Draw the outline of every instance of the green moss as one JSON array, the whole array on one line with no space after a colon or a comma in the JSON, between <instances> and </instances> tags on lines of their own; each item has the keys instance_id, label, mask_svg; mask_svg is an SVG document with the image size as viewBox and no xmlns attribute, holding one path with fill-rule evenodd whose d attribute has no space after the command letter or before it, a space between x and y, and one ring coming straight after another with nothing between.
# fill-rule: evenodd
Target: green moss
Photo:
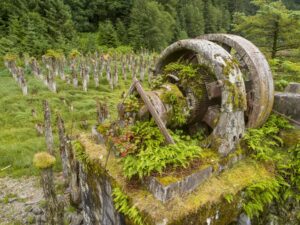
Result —
<instances>
[{"instance_id":1,"label":"green moss","mask_svg":"<svg viewBox=\"0 0 300 225\"><path fill-rule=\"evenodd\" d=\"M63 53L59 51L56 51L52 49L48 49L45 55L45 57L50 58L57 60L62 59L63 57Z\"/></svg>"},{"instance_id":2,"label":"green moss","mask_svg":"<svg viewBox=\"0 0 300 225\"><path fill-rule=\"evenodd\" d=\"M162 87L166 86L166 90L164 90L162 95L161 96L162 101L166 104L171 106L172 110L170 111L171 115L168 115L169 120L167 123L171 128L174 127L179 127L185 124L189 115L188 110L187 103L185 98L182 93L176 85L167 83L163 86Z\"/></svg>"},{"instance_id":3,"label":"green moss","mask_svg":"<svg viewBox=\"0 0 300 225\"><path fill-rule=\"evenodd\" d=\"M28 216L27 219L27 223L32 224L36 223L35 222L35 217L33 216Z\"/></svg>"},{"instance_id":4,"label":"green moss","mask_svg":"<svg viewBox=\"0 0 300 225\"><path fill-rule=\"evenodd\" d=\"M284 146L288 147L289 148L295 146L299 143L300 143L300 130L298 129L291 129L289 130L284 130L279 133L279 137L282 139Z\"/></svg>"},{"instance_id":5,"label":"green moss","mask_svg":"<svg viewBox=\"0 0 300 225\"><path fill-rule=\"evenodd\" d=\"M239 64L237 59L233 58L234 59L228 59L225 63L225 67L223 69L223 74L226 76L224 77L229 77L229 76L231 72L234 68L238 67Z\"/></svg>"},{"instance_id":6,"label":"green moss","mask_svg":"<svg viewBox=\"0 0 300 225\"><path fill-rule=\"evenodd\" d=\"M175 62L176 63L171 63L167 65L164 69L163 74L165 82L167 79L168 81L167 76L168 74L172 74L177 76L179 78L179 82L180 86L182 86L184 90L188 90L188 89L195 95L197 99L202 99L204 96L205 85L204 78L209 76L212 80L216 80L216 76L215 75L209 67L205 65L198 65L200 64L195 65L191 64L187 65L181 63Z\"/></svg>"},{"instance_id":7,"label":"green moss","mask_svg":"<svg viewBox=\"0 0 300 225\"><path fill-rule=\"evenodd\" d=\"M226 79L225 84L227 88L229 93L228 95L227 102L228 104L232 104L232 106L234 110L239 109L243 110L247 108L247 104L246 97L239 89L236 85L236 84L231 83L231 82L227 80Z\"/></svg>"},{"instance_id":8,"label":"green moss","mask_svg":"<svg viewBox=\"0 0 300 225\"><path fill-rule=\"evenodd\" d=\"M55 163L56 161L55 157L46 152L39 152L34 155L33 162L34 166L39 169L44 169L52 167Z\"/></svg>"},{"instance_id":9,"label":"green moss","mask_svg":"<svg viewBox=\"0 0 300 225\"><path fill-rule=\"evenodd\" d=\"M85 150L84 147L80 141L76 140L72 141L72 147L74 151L75 155L75 157L76 159L84 164L87 164L88 162L88 155L87 155Z\"/></svg>"},{"instance_id":10,"label":"green moss","mask_svg":"<svg viewBox=\"0 0 300 225\"><path fill-rule=\"evenodd\" d=\"M17 60L18 58L19 57L15 54L8 53L3 57L4 61L12 62Z\"/></svg>"},{"instance_id":11,"label":"green moss","mask_svg":"<svg viewBox=\"0 0 300 225\"><path fill-rule=\"evenodd\" d=\"M180 180L179 178L172 176L166 176L162 177L158 177L156 178L162 185L167 186L172 183L174 183Z\"/></svg>"},{"instance_id":12,"label":"green moss","mask_svg":"<svg viewBox=\"0 0 300 225\"><path fill-rule=\"evenodd\" d=\"M103 135L105 135L110 128L111 126L111 122L109 121L105 121L104 123L100 124L97 128L98 132L102 134Z\"/></svg>"},{"instance_id":13,"label":"green moss","mask_svg":"<svg viewBox=\"0 0 300 225\"><path fill-rule=\"evenodd\" d=\"M81 55L79 51L76 49L72 49L70 53L69 52L69 56L72 60L73 59Z\"/></svg>"}]
</instances>

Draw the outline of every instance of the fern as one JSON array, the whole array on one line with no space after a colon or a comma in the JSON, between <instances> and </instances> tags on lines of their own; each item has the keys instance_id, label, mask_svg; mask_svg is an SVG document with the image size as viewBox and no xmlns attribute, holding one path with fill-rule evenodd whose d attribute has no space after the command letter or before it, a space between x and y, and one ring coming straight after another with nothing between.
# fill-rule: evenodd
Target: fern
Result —
<instances>
[{"instance_id":1,"label":"fern","mask_svg":"<svg viewBox=\"0 0 300 225\"><path fill-rule=\"evenodd\" d=\"M129 155L123 159L123 167L124 175L129 179L136 175L142 178L149 175L154 172L161 173L167 166L180 167L187 167L192 159L201 157L201 153L202 149L198 146L190 145L181 140L178 136L174 135L174 139L177 144L165 146L156 146L158 145L147 146L147 148L141 151L136 155Z\"/></svg>"},{"instance_id":2,"label":"fern","mask_svg":"<svg viewBox=\"0 0 300 225\"><path fill-rule=\"evenodd\" d=\"M246 200L243 205L243 208L247 215L251 218L255 217L253 216L258 216L260 212L263 212L265 206L269 204L274 200L279 198L279 191L280 185L278 181L274 178L272 179L267 180L257 183L256 183L248 187L245 192L245 198Z\"/></svg>"},{"instance_id":3,"label":"fern","mask_svg":"<svg viewBox=\"0 0 300 225\"><path fill-rule=\"evenodd\" d=\"M113 202L114 200L114 205L117 211L124 214L126 216L137 225L145 225L145 224L141 215L137 208L134 206L130 206L129 197L123 193L123 191L119 188L115 188L112 190Z\"/></svg>"},{"instance_id":4,"label":"fern","mask_svg":"<svg viewBox=\"0 0 300 225\"><path fill-rule=\"evenodd\" d=\"M264 161L270 161L275 166L276 172L274 178L257 183L250 186L245 190L245 197L243 207L248 216L252 217L257 216L264 210L266 206L276 201L275 205L281 209L280 211L289 211L289 206L292 202L299 207L300 199L300 143L288 150L282 149L283 143L282 139L278 136L280 131L280 130L293 128L288 121L279 116L271 115L269 119L262 128L256 129L249 129L244 139L251 152L251 156L256 159Z\"/></svg>"},{"instance_id":5,"label":"fern","mask_svg":"<svg viewBox=\"0 0 300 225\"><path fill-rule=\"evenodd\" d=\"M274 150L282 145L283 141L278 135L281 129L288 129L292 128L292 127L287 120L281 117L275 115L271 115L267 122L266 122L262 128L256 129L249 129L244 137L247 145L252 154L251 155L253 158L265 161L271 161L275 154Z\"/></svg>"}]
</instances>

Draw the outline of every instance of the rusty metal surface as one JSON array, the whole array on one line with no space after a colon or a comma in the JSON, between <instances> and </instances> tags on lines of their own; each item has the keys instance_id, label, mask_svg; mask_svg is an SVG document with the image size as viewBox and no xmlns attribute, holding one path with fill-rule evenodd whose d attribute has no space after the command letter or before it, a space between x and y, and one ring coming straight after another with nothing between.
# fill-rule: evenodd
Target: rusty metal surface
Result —
<instances>
[{"instance_id":1,"label":"rusty metal surface","mask_svg":"<svg viewBox=\"0 0 300 225\"><path fill-rule=\"evenodd\" d=\"M255 128L261 126L266 120L269 116L273 106L274 98L274 87L272 75L270 68L267 61L265 57L257 47L249 41L239 36L228 34L209 34L198 37L198 38L212 41L221 44L228 52L232 49L236 51L238 55L237 59L239 60L241 65L245 65L249 72L250 79L252 82L252 87L247 94L248 104L249 105L247 115L248 113L248 118L247 127Z\"/></svg>"}]
</instances>

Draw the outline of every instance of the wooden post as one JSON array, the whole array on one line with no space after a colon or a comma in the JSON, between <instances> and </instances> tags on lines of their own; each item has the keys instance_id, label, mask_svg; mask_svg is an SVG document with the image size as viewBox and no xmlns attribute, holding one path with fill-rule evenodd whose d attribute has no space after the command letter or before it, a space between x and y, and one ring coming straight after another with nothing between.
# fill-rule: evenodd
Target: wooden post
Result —
<instances>
[{"instance_id":1,"label":"wooden post","mask_svg":"<svg viewBox=\"0 0 300 225\"><path fill-rule=\"evenodd\" d=\"M59 61L59 70L60 78L63 80L65 80L65 72L64 74L65 61L66 61L64 56L62 56L62 57Z\"/></svg>"},{"instance_id":2,"label":"wooden post","mask_svg":"<svg viewBox=\"0 0 300 225\"><path fill-rule=\"evenodd\" d=\"M26 96L28 93L28 89L26 81L24 77L25 76L21 76L20 80L21 78L21 86L23 95Z\"/></svg>"},{"instance_id":3,"label":"wooden post","mask_svg":"<svg viewBox=\"0 0 300 225\"><path fill-rule=\"evenodd\" d=\"M58 205L57 196L56 198L55 188L53 180L53 172L52 167L48 167L50 168L42 169L41 174L41 182L43 189L44 197L47 202L46 219L48 223L52 225L56 225L56 214Z\"/></svg>"},{"instance_id":4,"label":"wooden post","mask_svg":"<svg viewBox=\"0 0 300 225\"><path fill-rule=\"evenodd\" d=\"M51 155L55 156L54 148L54 144L52 131L51 122L51 112L49 106L49 104L47 100L44 100L44 120L45 126L44 124L45 130L45 134L47 150Z\"/></svg>"},{"instance_id":5,"label":"wooden post","mask_svg":"<svg viewBox=\"0 0 300 225\"><path fill-rule=\"evenodd\" d=\"M64 122L60 114L57 114L57 124L59 137L60 145L60 154L62 162L63 176L65 181L65 185L67 185L69 181L70 169L68 166L68 161L66 149L67 147L67 143L65 133L65 129Z\"/></svg>"},{"instance_id":6,"label":"wooden post","mask_svg":"<svg viewBox=\"0 0 300 225\"><path fill-rule=\"evenodd\" d=\"M100 103L99 99L96 99L96 104L97 120L98 124L102 124L109 115L109 113L107 105L105 103L103 104Z\"/></svg>"},{"instance_id":7,"label":"wooden post","mask_svg":"<svg viewBox=\"0 0 300 225\"><path fill-rule=\"evenodd\" d=\"M166 128L165 125L161 119L153 106L139 81L134 77L133 79L134 85L137 91L140 95L142 99L146 105L149 111L153 117L160 130L165 138L167 144L175 144L174 140L173 139Z\"/></svg>"},{"instance_id":8,"label":"wooden post","mask_svg":"<svg viewBox=\"0 0 300 225\"><path fill-rule=\"evenodd\" d=\"M118 82L118 73L117 60L115 60L114 69L113 84L113 86L117 86Z\"/></svg>"},{"instance_id":9,"label":"wooden post","mask_svg":"<svg viewBox=\"0 0 300 225\"><path fill-rule=\"evenodd\" d=\"M81 201L81 192L79 184L79 179L80 181L79 174L79 165L73 153L71 141L68 135L66 135L66 153L68 161L68 165L70 168L70 181L69 185L70 189L70 201L71 205L78 207L79 205Z\"/></svg>"},{"instance_id":10,"label":"wooden post","mask_svg":"<svg viewBox=\"0 0 300 225\"><path fill-rule=\"evenodd\" d=\"M82 77L82 81L83 91L86 92L87 92L88 86L88 70L86 66L82 65L81 70Z\"/></svg>"},{"instance_id":11,"label":"wooden post","mask_svg":"<svg viewBox=\"0 0 300 225\"><path fill-rule=\"evenodd\" d=\"M124 55L122 55L121 60L121 72L124 80L127 80L126 71Z\"/></svg>"},{"instance_id":12,"label":"wooden post","mask_svg":"<svg viewBox=\"0 0 300 225\"><path fill-rule=\"evenodd\" d=\"M94 78L95 86L96 88L99 87L99 81L98 66L98 60L97 53L94 61L93 59Z\"/></svg>"},{"instance_id":13,"label":"wooden post","mask_svg":"<svg viewBox=\"0 0 300 225\"><path fill-rule=\"evenodd\" d=\"M76 88L78 87L78 78L75 64L76 62L74 58L71 63L71 71L73 83L73 87Z\"/></svg>"}]
</instances>

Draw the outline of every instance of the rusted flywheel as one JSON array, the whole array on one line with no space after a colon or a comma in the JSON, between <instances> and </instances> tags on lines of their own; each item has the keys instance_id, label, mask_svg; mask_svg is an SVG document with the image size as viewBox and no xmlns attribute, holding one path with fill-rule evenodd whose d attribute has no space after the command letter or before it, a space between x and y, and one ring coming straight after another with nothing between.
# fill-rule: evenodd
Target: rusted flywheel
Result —
<instances>
[{"instance_id":1,"label":"rusted flywheel","mask_svg":"<svg viewBox=\"0 0 300 225\"><path fill-rule=\"evenodd\" d=\"M243 74L247 95L247 110L245 114L246 124L248 128L255 128L261 126L269 116L273 106L274 96L274 87L272 75L269 65L265 57L256 46L246 39L236 35L228 34L206 34L197 38L215 42L221 46L238 60L240 65L239 66Z\"/></svg>"},{"instance_id":2,"label":"rusted flywheel","mask_svg":"<svg viewBox=\"0 0 300 225\"><path fill-rule=\"evenodd\" d=\"M235 149L236 145L243 134L245 129L244 112L247 108L245 87L242 74L236 62L230 54L222 47L210 41L198 39L189 39L176 42L168 47L162 52L155 69L155 75L159 75L167 64L173 62L196 63L204 66L213 72L215 79L205 85L206 100L195 105L194 115L197 120L205 123L213 129L210 137L212 141L213 148L217 149L220 155L224 156ZM215 101L218 97L221 101ZM198 79L206 79L200 77ZM198 109L202 107L204 110Z\"/></svg>"}]
</instances>

